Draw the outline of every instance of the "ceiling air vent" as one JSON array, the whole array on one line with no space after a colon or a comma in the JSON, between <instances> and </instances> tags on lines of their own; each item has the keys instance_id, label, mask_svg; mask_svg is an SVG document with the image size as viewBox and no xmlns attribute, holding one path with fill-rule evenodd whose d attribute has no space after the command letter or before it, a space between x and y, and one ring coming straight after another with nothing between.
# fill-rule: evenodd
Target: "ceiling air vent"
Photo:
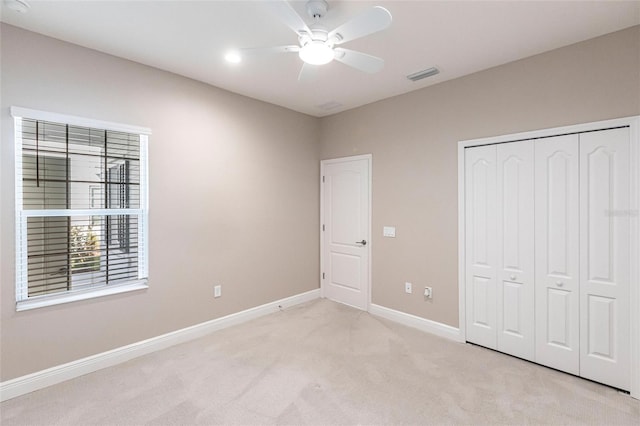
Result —
<instances>
[{"instance_id":1,"label":"ceiling air vent","mask_svg":"<svg viewBox=\"0 0 640 426\"><path fill-rule=\"evenodd\" d=\"M317 108L327 111L335 109L344 106L344 105L336 101L331 101L324 103L325 104L316 105Z\"/></svg>"},{"instance_id":2,"label":"ceiling air vent","mask_svg":"<svg viewBox=\"0 0 640 426\"><path fill-rule=\"evenodd\" d=\"M408 79L415 82L416 81L435 75L439 73L439 71L436 67L432 67L430 68L416 72L407 76L407 80Z\"/></svg>"}]
</instances>

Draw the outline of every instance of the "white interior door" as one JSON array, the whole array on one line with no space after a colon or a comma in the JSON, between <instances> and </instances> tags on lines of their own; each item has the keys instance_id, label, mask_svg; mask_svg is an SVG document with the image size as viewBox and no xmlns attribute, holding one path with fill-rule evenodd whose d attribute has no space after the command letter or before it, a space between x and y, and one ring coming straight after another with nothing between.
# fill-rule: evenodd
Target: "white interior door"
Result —
<instances>
[{"instance_id":1,"label":"white interior door","mask_svg":"<svg viewBox=\"0 0 640 426\"><path fill-rule=\"evenodd\" d=\"M529 360L534 360L534 198L534 148L532 140L497 145L497 287L497 347L500 351Z\"/></svg>"},{"instance_id":2,"label":"white interior door","mask_svg":"<svg viewBox=\"0 0 640 426\"><path fill-rule=\"evenodd\" d=\"M368 310L370 285L369 269L370 247L370 176L371 156L360 156L322 161L322 218L323 222L322 239L322 292L324 297L365 310Z\"/></svg>"},{"instance_id":3,"label":"white interior door","mask_svg":"<svg viewBox=\"0 0 640 426\"><path fill-rule=\"evenodd\" d=\"M580 340L580 375L587 378L629 391L631 385L630 372L630 190L630 165L629 128L616 129L580 134L580 239L580 312L581 335Z\"/></svg>"},{"instance_id":4,"label":"white interior door","mask_svg":"<svg viewBox=\"0 0 640 426\"><path fill-rule=\"evenodd\" d=\"M465 199L466 257L465 261L466 273L466 339L470 342L497 350L496 310L496 145L469 148L465 150Z\"/></svg>"},{"instance_id":5,"label":"white interior door","mask_svg":"<svg viewBox=\"0 0 640 426\"><path fill-rule=\"evenodd\" d=\"M537 140L535 144L535 227L536 231L535 244L536 354L536 362L564 371L579 375L579 232L578 135L567 135Z\"/></svg>"}]
</instances>

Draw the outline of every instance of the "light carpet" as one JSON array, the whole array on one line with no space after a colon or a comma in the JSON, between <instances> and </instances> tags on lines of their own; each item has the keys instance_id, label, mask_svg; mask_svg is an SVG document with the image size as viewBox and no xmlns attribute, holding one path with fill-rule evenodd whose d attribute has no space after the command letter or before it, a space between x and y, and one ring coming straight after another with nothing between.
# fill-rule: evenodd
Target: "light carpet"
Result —
<instances>
[{"instance_id":1,"label":"light carpet","mask_svg":"<svg viewBox=\"0 0 640 426\"><path fill-rule=\"evenodd\" d=\"M0 405L2 425L156 425L241 424L252 425L461 424L640 424L640 402L611 388L476 346L457 343L415 330L327 300L321 299L213 333L208 336L4 402Z\"/></svg>"}]
</instances>

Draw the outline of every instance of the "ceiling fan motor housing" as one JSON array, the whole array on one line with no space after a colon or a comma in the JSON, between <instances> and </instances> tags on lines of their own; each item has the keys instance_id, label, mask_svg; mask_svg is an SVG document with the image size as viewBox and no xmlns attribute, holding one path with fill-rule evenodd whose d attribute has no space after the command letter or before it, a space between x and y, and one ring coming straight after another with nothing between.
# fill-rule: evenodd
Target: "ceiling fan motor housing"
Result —
<instances>
[{"instance_id":1,"label":"ceiling fan motor housing","mask_svg":"<svg viewBox=\"0 0 640 426\"><path fill-rule=\"evenodd\" d=\"M323 27L319 25L314 24L309 27L311 34L303 33L299 36L299 41L302 47L306 44L311 41L328 42L328 30Z\"/></svg>"},{"instance_id":2,"label":"ceiling fan motor housing","mask_svg":"<svg viewBox=\"0 0 640 426\"><path fill-rule=\"evenodd\" d=\"M307 3L306 8L308 15L314 19L314 20L318 20L325 16L329 7L328 3L324 0L309 0Z\"/></svg>"}]
</instances>

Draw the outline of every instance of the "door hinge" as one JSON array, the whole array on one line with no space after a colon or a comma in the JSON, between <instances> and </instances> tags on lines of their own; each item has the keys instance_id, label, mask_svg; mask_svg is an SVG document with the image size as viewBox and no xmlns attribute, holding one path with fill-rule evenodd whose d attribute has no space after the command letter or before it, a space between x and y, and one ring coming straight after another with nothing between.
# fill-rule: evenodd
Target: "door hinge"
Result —
<instances>
[{"instance_id":1,"label":"door hinge","mask_svg":"<svg viewBox=\"0 0 640 426\"><path fill-rule=\"evenodd\" d=\"M325 274L323 271L322 275L322 279L325 279Z\"/></svg>"},{"instance_id":2,"label":"door hinge","mask_svg":"<svg viewBox=\"0 0 640 426\"><path fill-rule=\"evenodd\" d=\"M325 231L325 226L323 223L322 227L322 231Z\"/></svg>"},{"instance_id":3,"label":"door hinge","mask_svg":"<svg viewBox=\"0 0 640 426\"><path fill-rule=\"evenodd\" d=\"M324 184L325 180L325 176L322 176L322 181Z\"/></svg>"}]
</instances>

